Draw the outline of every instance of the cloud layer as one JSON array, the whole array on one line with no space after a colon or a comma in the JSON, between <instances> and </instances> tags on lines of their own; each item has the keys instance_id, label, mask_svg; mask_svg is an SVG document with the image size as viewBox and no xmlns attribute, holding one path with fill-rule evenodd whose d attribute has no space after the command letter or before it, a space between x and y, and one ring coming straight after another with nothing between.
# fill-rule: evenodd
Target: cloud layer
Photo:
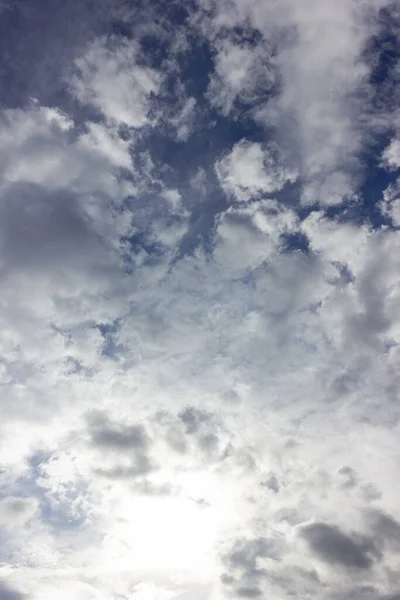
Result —
<instances>
[{"instance_id":1,"label":"cloud layer","mask_svg":"<svg viewBox=\"0 0 400 600\"><path fill-rule=\"evenodd\" d=\"M0 266L0 371L2 418L0 424L0 600L101 599L146 600L288 597L333 599L396 600L400 592L398 569L400 542L399 482L400 296L398 64L398 9L384 0L301 2L213 1L129 4L122 2L67 7L58 19L45 2L31 13L22 1L1 8L2 29L10 31L0 79L13 89L2 98L0 126ZM21 86L31 60L35 75ZM31 58L21 49L39 48Z\"/></svg>"}]
</instances>

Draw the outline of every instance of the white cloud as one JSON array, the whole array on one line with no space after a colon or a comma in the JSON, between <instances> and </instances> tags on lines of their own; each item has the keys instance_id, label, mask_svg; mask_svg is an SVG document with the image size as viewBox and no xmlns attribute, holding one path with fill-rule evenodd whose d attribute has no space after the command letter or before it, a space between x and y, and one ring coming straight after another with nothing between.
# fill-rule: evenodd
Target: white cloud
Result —
<instances>
[{"instance_id":1,"label":"white cloud","mask_svg":"<svg viewBox=\"0 0 400 600\"><path fill-rule=\"evenodd\" d=\"M355 89L351 76L365 73L356 63L364 35L347 4L295 4L237 3L232 11L219 4L210 38L215 40L222 22L232 25L247 15L267 33L274 24L296 26L297 35L277 54L285 84L275 106L279 119L295 115L296 153L276 143L237 142L208 171L202 155L197 177L186 181L158 158L143 132L149 122L150 95L157 92L162 76L137 64L138 43L99 40L79 59L75 90L79 101L99 108L105 121L88 121L80 128L62 110L36 105L3 111L0 141L7 150L0 160L0 277L0 373L2 418L0 425L0 518L2 541L0 556L0 598L46 600L54 598L146 600L306 596L323 598L394 597L400 540L398 428L400 320L399 231L356 223L341 213L335 220L322 211L303 214L289 197L267 198L297 180L292 156L302 154L298 166L307 183L308 202L323 196L322 204L336 204L356 185L346 164L360 148L349 97ZM220 45L214 81L228 89L219 106L227 115L236 97L255 102L247 73L236 70L239 57L252 73L252 56L227 42ZM196 99L178 98L173 135L183 143L188 140ZM209 245L193 244L192 253L182 251L182 242L200 218L209 219ZM385 190L381 209L397 224L397 186ZM228 208L209 183L215 174L231 201ZM120 134L121 123L135 129L128 139Z\"/></svg>"},{"instance_id":2,"label":"white cloud","mask_svg":"<svg viewBox=\"0 0 400 600\"><path fill-rule=\"evenodd\" d=\"M260 143L253 143L243 140L235 145L230 153L219 160L216 164L216 172L223 188L237 199L243 201L255 198L281 190L285 184L296 180L296 173L285 165L277 150L273 146L264 148Z\"/></svg>"},{"instance_id":3,"label":"white cloud","mask_svg":"<svg viewBox=\"0 0 400 600\"><path fill-rule=\"evenodd\" d=\"M234 109L236 100L243 102L252 107L264 98L275 82L275 72L268 55L268 49L256 46L255 48L235 43L228 39L217 45L218 49L215 61L215 70L210 82L207 94L211 103L220 109L221 113L227 116Z\"/></svg>"},{"instance_id":4,"label":"white cloud","mask_svg":"<svg viewBox=\"0 0 400 600\"><path fill-rule=\"evenodd\" d=\"M92 104L101 111L106 119L114 123L123 123L133 128L141 127L148 122L148 114L150 106L150 95L158 92L161 80L160 74L149 68L137 64L138 50L134 44L104 39L97 39L89 48L86 55L76 61L77 74L71 82L72 88L78 99L82 102Z\"/></svg>"},{"instance_id":5,"label":"white cloud","mask_svg":"<svg viewBox=\"0 0 400 600\"><path fill-rule=\"evenodd\" d=\"M368 82L370 67L362 56L370 36L377 32L379 11L387 2L379 0L360 3L346 0L322 2L311 0L275 2L239 1L212 2L203 0L200 5L206 10L198 25L204 35L208 37L216 52L216 73L211 80L210 97L227 115L236 96L253 98L259 84L268 97L252 105L253 115L258 123L266 127L268 132L273 126L277 138L294 157L304 186L302 204L334 205L353 198L362 177L361 153L377 130L391 122L392 115L372 115L368 99L371 94ZM250 26L262 41L244 47L237 31L244 27L244 38ZM268 82L273 77L279 86L270 91Z\"/></svg>"},{"instance_id":6,"label":"white cloud","mask_svg":"<svg viewBox=\"0 0 400 600\"><path fill-rule=\"evenodd\" d=\"M400 139L393 138L390 143L385 149L382 155L382 161L385 167L389 170L396 170L400 168Z\"/></svg>"},{"instance_id":7,"label":"white cloud","mask_svg":"<svg viewBox=\"0 0 400 600\"><path fill-rule=\"evenodd\" d=\"M214 258L219 266L232 275L237 274L242 277L246 272L256 269L279 251L279 247L282 243L280 235L295 232L298 225L296 216L292 211L281 209L274 201L261 201L252 204L245 208L235 209L231 208L225 212L223 217L219 219L216 230L216 243L214 253Z\"/></svg>"},{"instance_id":8,"label":"white cloud","mask_svg":"<svg viewBox=\"0 0 400 600\"><path fill-rule=\"evenodd\" d=\"M387 189L383 193L383 199L380 204L382 213L390 218L394 226L400 227L400 179L396 179L398 180L393 184L389 185Z\"/></svg>"}]
</instances>

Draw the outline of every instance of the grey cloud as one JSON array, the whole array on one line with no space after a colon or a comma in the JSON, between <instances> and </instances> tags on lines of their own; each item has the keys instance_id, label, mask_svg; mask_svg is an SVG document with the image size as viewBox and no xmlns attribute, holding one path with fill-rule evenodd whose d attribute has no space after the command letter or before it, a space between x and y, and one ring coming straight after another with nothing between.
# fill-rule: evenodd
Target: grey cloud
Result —
<instances>
[{"instance_id":1,"label":"grey cloud","mask_svg":"<svg viewBox=\"0 0 400 600\"><path fill-rule=\"evenodd\" d=\"M372 529L375 538L380 544L389 546L396 550L400 550L400 523L395 518L376 509L367 511L367 519L371 524Z\"/></svg>"},{"instance_id":2,"label":"grey cloud","mask_svg":"<svg viewBox=\"0 0 400 600\"><path fill-rule=\"evenodd\" d=\"M8 586L7 584L0 582L0 600L22 600L27 597L26 596L26 595Z\"/></svg>"},{"instance_id":3,"label":"grey cloud","mask_svg":"<svg viewBox=\"0 0 400 600\"><path fill-rule=\"evenodd\" d=\"M84 255L86 262L88 255L92 257L100 250L100 245L81 213L74 195L69 192L51 192L36 184L19 183L13 185L4 196L1 206L1 216L0 245L2 255L6 260L8 268L33 267L43 268L43 265L65 262L78 266Z\"/></svg>"},{"instance_id":4,"label":"grey cloud","mask_svg":"<svg viewBox=\"0 0 400 600\"><path fill-rule=\"evenodd\" d=\"M96 469L97 473L102 476L112 480L123 479L127 479L145 475L152 471L154 467L152 463L147 456L137 456L133 458L133 462L132 466L128 467L118 466L112 468L106 469L100 468Z\"/></svg>"},{"instance_id":5,"label":"grey cloud","mask_svg":"<svg viewBox=\"0 0 400 600\"><path fill-rule=\"evenodd\" d=\"M13 498L7 508L8 508L7 512L11 515L13 514L17 515L24 514L30 507L30 503L21 498Z\"/></svg>"},{"instance_id":6,"label":"grey cloud","mask_svg":"<svg viewBox=\"0 0 400 600\"><path fill-rule=\"evenodd\" d=\"M214 434L213 433L209 433L199 438L199 446L202 450L206 452L215 450L218 444L218 437Z\"/></svg>"},{"instance_id":7,"label":"grey cloud","mask_svg":"<svg viewBox=\"0 0 400 600\"><path fill-rule=\"evenodd\" d=\"M240 597L257 597L261 595L261 585L267 575L267 570L259 565L260 559L269 559L278 560L281 552L281 545L278 540L262 537L258 537L250 540L242 539L235 542L231 550L223 556L223 561L227 568L227 572L222 575L221 580L225 585L235 589L235 593Z\"/></svg>"},{"instance_id":8,"label":"grey cloud","mask_svg":"<svg viewBox=\"0 0 400 600\"><path fill-rule=\"evenodd\" d=\"M177 495L180 489L167 482L160 484L154 484L147 480L143 480L135 486L135 490L142 494L147 496L160 497L167 497Z\"/></svg>"},{"instance_id":9,"label":"grey cloud","mask_svg":"<svg viewBox=\"0 0 400 600\"><path fill-rule=\"evenodd\" d=\"M259 597L262 593L261 589L257 586L249 587L244 586L242 587L237 588L236 593L239 597L250 598L254 598Z\"/></svg>"},{"instance_id":10,"label":"grey cloud","mask_svg":"<svg viewBox=\"0 0 400 600\"><path fill-rule=\"evenodd\" d=\"M269 584L275 589L279 590L281 595L285 597L307 597L312 598L320 596L321 582L317 572L313 569L309 570L296 566L291 566L284 564L276 571L269 573Z\"/></svg>"},{"instance_id":11,"label":"grey cloud","mask_svg":"<svg viewBox=\"0 0 400 600\"><path fill-rule=\"evenodd\" d=\"M227 433L225 429L215 414L192 406L187 406L178 413L177 417L171 413L155 415L160 427L159 434L172 450L181 454L186 454L195 448L205 455L205 458L220 460L226 458L228 452L229 442L222 443L222 436Z\"/></svg>"},{"instance_id":12,"label":"grey cloud","mask_svg":"<svg viewBox=\"0 0 400 600\"><path fill-rule=\"evenodd\" d=\"M350 567L362 569L368 569L372 567L375 558L379 558L379 554L375 545L371 538L361 538L357 536L351 536L341 531L338 527L324 523L315 523L302 528L301 534L308 544L313 552L324 562L336 564L346 567Z\"/></svg>"},{"instance_id":13,"label":"grey cloud","mask_svg":"<svg viewBox=\"0 0 400 600\"><path fill-rule=\"evenodd\" d=\"M352 392L356 386L359 380L359 373L349 370L335 377L331 382L329 387L335 398L343 396Z\"/></svg>"},{"instance_id":14,"label":"grey cloud","mask_svg":"<svg viewBox=\"0 0 400 600\"><path fill-rule=\"evenodd\" d=\"M128 425L112 422L110 418L104 413L99 411L93 411L87 415L87 420L93 444L102 447L113 449L127 449L131 448L144 449L148 448L150 441L148 435L144 426L140 424L132 425Z\"/></svg>"},{"instance_id":15,"label":"grey cloud","mask_svg":"<svg viewBox=\"0 0 400 600\"><path fill-rule=\"evenodd\" d=\"M236 542L231 552L228 556L228 562L231 567L253 573L261 573L265 571L257 566L257 560L261 557L277 558L277 545L275 541L271 539L263 537L259 537L251 540L243 540Z\"/></svg>"},{"instance_id":16,"label":"grey cloud","mask_svg":"<svg viewBox=\"0 0 400 600\"><path fill-rule=\"evenodd\" d=\"M352 488L356 485L357 481L357 477L355 471L351 468L347 466L345 466L340 469L339 469L338 473L342 476L343 476L343 480L341 484L341 487L346 489L351 488Z\"/></svg>"},{"instance_id":17,"label":"grey cloud","mask_svg":"<svg viewBox=\"0 0 400 600\"><path fill-rule=\"evenodd\" d=\"M275 493L278 493L280 489L279 483L277 477L273 474L272 474L268 477L269 478L261 483L262 487L266 487Z\"/></svg>"},{"instance_id":18,"label":"grey cloud","mask_svg":"<svg viewBox=\"0 0 400 600\"><path fill-rule=\"evenodd\" d=\"M206 455L212 456L217 459L223 459L226 455L227 448L222 449L220 446L221 433L218 419L215 414L190 406L179 413L178 417L184 425L186 435L192 437L197 445L198 449Z\"/></svg>"},{"instance_id":19,"label":"grey cloud","mask_svg":"<svg viewBox=\"0 0 400 600\"><path fill-rule=\"evenodd\" d=\"M241 39L237 32L231 32L230 36L219 42L216 55L216 67L211 77L206 95L211 103L224 115L242 113L246 107L265 101L267 95L272 93L277 77L272 58L271 49L261 38L256 45L248 43L245 39ZM232 69L233 65L240 64L241 68Z\"/></svg>"},{"instance_id":20,"label":"grey cloud","mask_svg":"<svg viewBox=\"0 0 400 600\"><path fill-rule=\"evenodd\" d=\"M99 414L93 414L88 417L90 431L91 441L94 447L105 453L112 453L115 457L117 462L119 456L128 457L132 463L129 466L116 464L115 466L105 468L101 467L97 469L97 472L111 479L127 478L142 475L146 475L154 469L154 465L149 455L151 445L151 441L144 426L140 424L127 426L111 422L105 415Z\"/></svg>"},{"instance_id":21,"label":"grey cloud","mask_svg":"<svg viewBox=\"0 0 400 600\"><path fill-rule=\"evenodd\" d=\"M352 341L356 340L357 343L375 345L379 344L380 336L383 333L390 327L390 319L386 312L385 297L382 291L382 271L382 262L378 259L371 264L365 271L362 277L359 278L359 296L363 304L364 310L350 316L348 326ZM379 258L380 247L378 247L376 251Z\"/></svg>"},{"instance_id":22,"label":"grey cloud","mask_svg":"<svg viewBox=\"0 0 400 600\"><path fill-rule=\"evenodd\" d=\"M145 429L140 425L137 425L128 427L116 428L109 426L105 426L97 430L92 433L92 442L97 446L118 450L131 449L147 449L149 442Z\"/></svg>"},{"instance_id":23,"label":"grey cloud","mask_svg":"<svg viewBox=\"0 0 400 600\"><path fill-rule=\"evenodd\" d=\"M166 435L166 440L170 447L177 452L182 454L186 452L187 448L187 443L184 435L181 430L177 427L172 426L167 430Z\"/></svg>"},{"instance_id":24,"label":"grey cloud","mask_svg":"<svg viewBox=\"0 0 400 600\"><path fill-rule=\"evenodd\" d=\"M38 504L35 498L23 498L10 496L3 499L0 503L0 524L10 525L17 524L23 524L33 516L37 509Z\"/></svg>"},{"instance_id":25,"label":"grey cloud","mask_svg":"<svg viewBox=\"0 0 400 600\"><path fill-rule=\"evenodd\" d=\"M381 250L378 270L364 268L376 253L365 241L376 234L367 228L358 240L341 222L325 217L339 237L318 234L316 222L306 229L303 220L308 211L297 210L302 185L287 186L275 203L264 198L293 172L269 146L282 117L293 132L282 141L305 157L303 173L306 181L315 158L316 194L335 167L339 172L351 153L345 150L353 113L340 120L335 101L339 87L326 85L334 68L343 74L336 83L347 82L347 48L336 42L334 21L344 28L351 0L252 2L203 0L226 24L240 10L261 27L264 17L253 19L255 8L279 31L269 7L276 6L284 27L300 27L300 43L288 46L282 84L291 94L267 102L279 112L256 131L247 118L229 121L209 112L205 88L216 72L215 48L196 38L195 15L178 16L166 24L166 39L156 37L166 4L158 0L133 44L148 49L169 87L182 76L182 91L143 101L130 92L138 74L128 36L103 34L98 54L80 64L95 68L83 82L82 100L96 105L111 119L132 124L149 123L142 132L124 128L124 145L114 122L110 129L97 117L80 129L60 118L41 143L46 168L41 175L34 159L46 119L32 116L33 133L10 153L8 185L1 188L4 202L0 208L0 256L18 276L2 287L8 322L2 324L0 373L5 406L0 432L4 443L5 493L37 494L42 514L23 531L14 530L0 560L25 565L16 584L25 591L25 577L38 593L57 599L57 587L70 597L175 596L192 600L210 597L215 575L214 559L220 559L223 589L230 598L297 598L347 600L342 589L374 580L375 596L357 595L358 600L400 600L397 582L382 559L382 568L370 568L382 549L389 552L400 543L398 521L382 513L369 516L366 538L353 534L346 519L342 529L321 523L301 529L308 515L322 515L335 524L335 514L352 515L364 503L362 483L371 480L385 490L396 483L396 432L373 423L378 401L382 412L392 412L378 388L388 390L398 361L396 346L379 356L371 342L385 336L398 342L396 272L384 269L387 261L397 254L394 240ZM239 179L233 158L226 164L246 204L229 208L211 164L229 154L241 136L246 136ZM239 88L238 99L256 101L258 81L268 72L261 53L249 70L235 59L227 66L240 71L250 87ZM188 144L165 141L171 128L182 141L191 131L191 118L183 108L194 83L199 131ZM188 27L187 40L173 71L163 67L171 57L169 39ZM83 439L73 431L91 405L108 410L116 410L87 420ZM123 1L129 15L121 14L119 30L147 8ZM272 532L275 523L278 531L302 531L303 539L291 544ZM52 458L41 459L27 471L27 457L41 446ZM0 600L20 600L24 595L0 583ZM360 480L347 466L331 482L327 473L346 464L350 454ZM11 500L6 514L25 517L28 509ZM310 245L285 243L301 227ZM207 174L196 190L187 183L198 168ZM144 416L162 406L168 413L162 422ZM327 394L339 400L333 416L323 400ZM168 565L176 572L190 566L182 581L169 576ZM181 0L171 3L177 13L192 12ZM337 260L346 262L351 277L331 265ZM333 201L344 184L331 179ZM322 572L300 571L294 565L315 566ZM94 75L104 72L104 78L91 90ZM223 544L227 554L215 557L213 550ZM38 185L20 181L26 171ZM358 368L359 343L366 360ZM385 473L379 471L379 457L386 458ZM393 486L381 506L390 505ZM268 522L268 530L261 535L261 522ZM119 497L109 510L112 493ZM370 413L371 423L358 422ZM362 194L353 204L363 206ZM351 577L341 576L348 565ZM343 222L353 219L343 211Z\"/></svg>"},{"instance_id":26,"label":"grey cloud","mask_svg":"<svg viewBox=\"0 0 400 600\"><path fill-rule=\"evenodd\" d=\"M378 499L382 496L380 492L373 483L363 482L354 469L348 466L344 466L339 469L337 473L339 477L338 482L339 487L344 490L355 490L365 501L370 502Z\"/></svg>"},{"instance_id":27,"label":"grey cloud","mask_svg":"<svg viewBox=\"0 0 400 600\"><path fill-rule=\"evenodd\" d=\"M186 432L189 434L193 434L198 432L202 424L210 421L210 416L207 412L197 408L193 407L186 407L180 414L179 412L179 417L186 426Z\"/></svg>"},{"instance_id":28,"label":"grey cloud","mask_svg":"<svg viewBox=\"0 0 400 600\"><path fill-rule=\"evenodd\" d=\"M400 592L395 592L383 593L382 594L383 590L373 586L369 585L363 585L348 589L345 589L341 594L335 594L335 599L340 600L400 600Z\"/></svg>"},{"instance_id":29,"label":"grey cloud","mask_svg":"<svg viewBox=\"0 0 400 600\"><path fill-rule=\"evenodd\" d=\"M221 582L226 585L233 585L235 582L235 580L233 576L226 574L228 573L223 573L220 578Z\"/></svg>"},{"instance_id":30,"label":"grey cloud","mask_svg":"<svg viewBox=\"0 0 400 600\"><path fill-rule=\"evenodd\" d=\"M382 497L382 493L379 491L375 485L369 482L364 484L361 487L362 494L366 501L369 502L380 499Z\"/></svg>"}]
</instances>

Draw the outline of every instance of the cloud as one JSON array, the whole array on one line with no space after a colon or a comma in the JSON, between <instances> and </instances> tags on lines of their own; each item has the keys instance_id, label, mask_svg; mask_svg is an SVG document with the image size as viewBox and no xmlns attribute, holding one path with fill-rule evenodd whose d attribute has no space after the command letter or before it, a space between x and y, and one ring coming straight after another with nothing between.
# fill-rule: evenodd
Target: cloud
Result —
<instances>
[{"instance_id":1,"label":"cloud","mask_svg":"<svg viewBox=\"0 0 400 600\"><path fill-rule=\"evenodd\" d=\"M0 181L0 375L2 414L0 426L0 519L1 523L0 578L35 599L76 598L80 600L148 598L172 599L294 597L374 600L396 598L400 515L398 506L399 348L399 250L395 135L371 151L375 130L383 134L394 118L387 105L380 109L373 102L372 55L363 51L382 25L381 2L234 2L162 3L155 0L148 7L115 2L100 33L95 27L83 45L80 38L59 74L60 93L2 109L0 123ZM364 157L374 185L361 186Z\"/></svg>"},{"instance_id":2,"label":"cloud","mask_svg":"<svg viewBox=\"0 0 400 600\"><path fill-rule=\"evenodd\" d=\"M0 599L3 600L21 600L26 597L25 594L23 594L7 586L7 585L0 582Z\"/></svg>"},{"instance_id":3,"label":"cloud","mask_svg":"<svg viewBox=\"0 0 400 600\"><path fill-rule=\"evenodd\" d=\"M217 51L215 59L215 68L208 87L207 94L211 104L215 106L226 116L235 111L237 102L252 108L263 102L276 83L276 71L274 67L272 56L268 56L268 49L261 44L254 46L240 41L227 38L217 42Z\"/></svg>"},{"instance_id":4,"label":"cloud","mask_svg":"<svg viewBox=\"0 0 400 600\"><path fill-rule=\"evenodd\" d=\"M33 517L37 511L38 505L35 498L20 498L11 496L4 499L0 502L0 524L8 526L18 525L20 526Z\"/></svg>"},{"instance_id":5,"label":"cloud","mask_svg":"<svg viewBox=\"0 0 400 600\"><path fill-rule=\"evenodd\" d=\"M95 467L99 473L110 478L116 478L133 477L148 474L155 468L149 454L151 444L147 433L143 425L139 424L130 426L113 423L104 415L94 414L89 417L91 444L100 452L102 467Z\"/></svg>"},{"instance_id":6,"label":"cloud","mask_svg":"<svg viewBox=\"0 0 400 600\"><path fill-rule=\"evenodd\" d=\"M294 182L296 178L296 173L285 167L273 147L263 149L260 143L251 143L243 140L235 145L230 153L216 163L216 172L223 188L235 198L242 201L248 200L278 191L288 182Z\"/></svg>"},{"instance_id":7,"label":"cloud","mask_svg":"<svg viewBox=\"0 0 400 600\"><path fill-rule=\"evenodd\" d=\"M393 138L390 143L385 149L382 154L382 164L389 170L396 170L400 168L400 139Z\"/></svg>"},{"instance_id":8,"label":"cloud","mask_svg":"<svg viewBox=\"0 0 400 600\"><path fill-rule=\"evenodd\" d=\"M246 598L260 597L263 593L263 585L264 581L268 576L268 571L260 565L260 560L265 559L277 560L280 554L280 546L278 540L268 539L263 537L247 540L239 540L234 543L232 549L223 557L223 561L229 570L221 576L222 583L229 587L233 588L237 597Z\"/></svg>"},{"instance_id":9,"label":"cloud","mask_svg":"<svg viewBox=\"0 0 400 600\"><path fill-rule=\"evenodd\" d=\"M367 520L370 524L374 533L375 538L378 543L392 547L395 551L399 551L400 547L400 523L391 516L384 513L376 509L370 509L367 513Z\"/></svg>"},{"instance_id":10,"label":"cloud","mask_svg":"<svg viewBox=\"0 0 400 600\"><path fill-rule=\"evenodd\" d=\"M100 422L94 426L92 436L92 441L96 446L118 450L122 450L134 448L145 449L148 447L148 439L144 428L140 425L135 425L128 427L123 427L119 428L106 421L104 423L100 418Z\"/></svg>"},{"instance_id":11,"label":"cloud","mask_svg":"<svg viewBox=\"0 0 400 600\"><path fill-rule=\"evenodd\" d=\"M399 227L400 225L400 181L398 180L393 184L389 185L383 193L383 199L380 204L381 212L386 216L390 218L394 226Z\"/></svg>"},{"instance_id":12,"label":"cloud","mask_svg":"<svg viewBox=\"0 0 400 600\"><path fill-rule=\"evenodd\" d=\"M374 559L379 558L374 544L372 539L358 539L346 534L336 527L325 523L314 523L303 528L301 534L307 542L315 554L323 561L350 568L368 569L372 567Z\"/></svg>"},{"instance_id":13,"label":"cloud","mask_svg":"<svg viewBox=\"0 0 400 600\"><path fill-rule=\"evenodd\" d=\"M393 122L392 113L371 116L369 100L373 94L369 79L372 68L365 59L364 52L370 37L377 32L380 19L380 9L388 9L385 2L371 2L366 6L344 1L338 3L326 2L322 5L310 0L293 3L289 0L279 4L269 3L228 1L220 3L202 1L207 27L203 23L201 29L216 49L216 68L218 87L211 99L229 110L235 96L254 98L254 90L260 83L267 99L252 102L253 115L257 122L267 128L274 127L279 140L295 158L303 188L301 199L303 204L335 205L353 198L362 177L362 152L373 136ZM266 78L271 71L271 62L277 84L270 95L268 83L260 79L259 72ZM262 42L245 44L246 36ZM213 78L210 90L217 86ZM242 41L237 35L242 30ZM261 60L262 68L255 67ZM218 41L224 35L223 45Z\"/></svg>"},{"instance_id":14,"label":"cloud","mask_svg":"<svg viewBox=\"0 0 400 600\"><path fill-rule=\"evenodd\" d=\"M102 112L106 119L118 124L122 123L133 128L141 127L147 123L150 106L150 98L152 94L156 94L160 85L160 75L154 70L144 66L135 65L138 53L138 49L134 44L111 38L111 39L97 39L89 48L85 56L76 60L77 75L72 79L71 84L73 92L82 103L89 103Z\"/></svg>"}]
</instances>

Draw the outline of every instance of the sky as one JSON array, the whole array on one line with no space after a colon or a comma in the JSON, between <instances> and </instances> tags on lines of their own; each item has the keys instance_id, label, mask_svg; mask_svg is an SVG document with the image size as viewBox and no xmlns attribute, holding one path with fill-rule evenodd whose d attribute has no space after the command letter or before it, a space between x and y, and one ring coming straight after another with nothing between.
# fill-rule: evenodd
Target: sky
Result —
<instances>
[{"instance_id":1,"label":"sky","mask_svg":"<svg viewBox=\"0 0 400 600\"><path fill-rule=\"evenodd\" d=\"M315 600L400 600L400 4L382 0L4 0L0 1L0 600Z\"/></svg>"}]
</instances>

